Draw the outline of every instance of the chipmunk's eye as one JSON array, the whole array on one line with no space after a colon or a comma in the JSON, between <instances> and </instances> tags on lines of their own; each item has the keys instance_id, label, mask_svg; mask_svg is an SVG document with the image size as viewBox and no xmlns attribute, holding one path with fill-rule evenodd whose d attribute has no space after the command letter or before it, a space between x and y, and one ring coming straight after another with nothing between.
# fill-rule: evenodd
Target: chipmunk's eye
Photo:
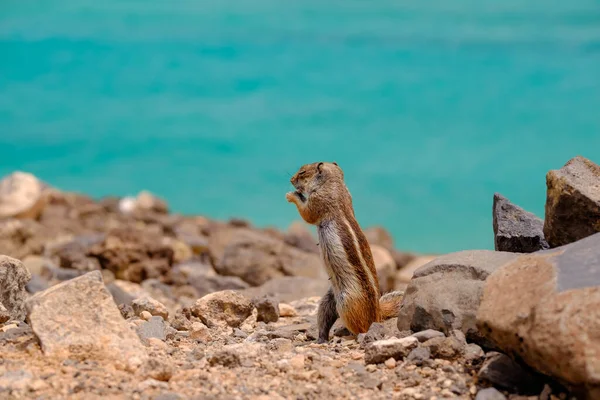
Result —
<instances>
[{"instance_id":1,"label":"chipmunk's eye","mask_svg":"<svg viewBox=\"0 0 600 400\"><path fill-rule=\"evenodd\" d=\"M300 171L299 174L300 175L306 174L304 173L307 171L302 170L304 171Z\"/></svg>"}]
</instances>

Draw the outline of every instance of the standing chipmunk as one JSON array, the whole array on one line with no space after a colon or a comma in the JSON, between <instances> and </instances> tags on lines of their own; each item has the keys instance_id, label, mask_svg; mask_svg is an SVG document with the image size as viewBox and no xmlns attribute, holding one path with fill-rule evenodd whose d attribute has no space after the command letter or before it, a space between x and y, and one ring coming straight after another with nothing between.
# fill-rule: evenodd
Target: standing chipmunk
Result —
<instances>
[{"instance_id":1,"label":"standing chipmunk","mask_svg":"<svg viewBox=\"0 0 600 400\"><path fill-rule=\"evenodd\" d=\"M319 331L317 343L326 343L329 339L329 331L339 316L348 330L354 334L367 332L372 323L398 316L402 296L402 292L393 292L380 296L378 279L373 258L369 244L355 217L351 195L345 183L342 169L334 162L317 162L302 166L290 181L297 190L286 194L287 201L295 204L304 221L317 227L320 248L325 267L332 285L319 303L317 322Z\"/></svg>"}]
</instances>

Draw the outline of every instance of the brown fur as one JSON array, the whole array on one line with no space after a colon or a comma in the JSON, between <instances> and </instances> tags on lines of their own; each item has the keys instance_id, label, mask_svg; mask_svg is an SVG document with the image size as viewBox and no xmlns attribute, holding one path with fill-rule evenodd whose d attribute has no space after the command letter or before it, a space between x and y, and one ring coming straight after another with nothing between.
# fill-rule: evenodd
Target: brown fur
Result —
<instances>
[{"instance_id":1,"label":"brown fur","mask_svg":"<svg viewBox=\"0 0 600 400\"><path fill-rule=\"evenodd\" d=\"M299 213L305 222L317 226L320 232L320 244L322 255L333 285L321 301L319 312L319 342L327 341L329 330L337 318L341 317L347 328L354 334L367 332L372 323L397 316L402 296L397 292L392 292L381 297L375 265L369 244L355 217L351 196L345 184L343 170L335 163L318 162L302 166L290 180L297 191L286 193L286 199L296 205Z\"/></svg>"}]
</instances>

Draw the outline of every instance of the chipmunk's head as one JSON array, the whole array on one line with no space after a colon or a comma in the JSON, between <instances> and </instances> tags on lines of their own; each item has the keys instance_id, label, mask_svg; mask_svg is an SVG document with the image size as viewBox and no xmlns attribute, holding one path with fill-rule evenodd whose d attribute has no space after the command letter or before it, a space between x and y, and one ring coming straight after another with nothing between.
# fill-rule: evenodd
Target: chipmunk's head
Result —
<instances>
[{"instance_id":1,"label":"chipmunk's head","mask_svg":"<svg viewBox=\"0 0 600 400\"><path fill-rule=\"evenodd\" d=\"M294 174L290 180L291 184L296 188L296 195L304 202L315 192L326 185L343 183L344 176L341 168L334 162L317 162L309 164L305 164Z\"/></svg>"}]
</instances>

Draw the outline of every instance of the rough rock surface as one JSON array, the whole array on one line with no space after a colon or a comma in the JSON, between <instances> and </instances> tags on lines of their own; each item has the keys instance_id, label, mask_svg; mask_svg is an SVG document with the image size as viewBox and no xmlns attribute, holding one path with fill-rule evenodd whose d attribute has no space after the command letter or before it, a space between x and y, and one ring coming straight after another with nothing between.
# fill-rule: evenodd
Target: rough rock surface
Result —
<instances>
[{"instance_id":1,"label":"rough rock surface","mask_svg":"<svg viewBox=\"0 0 600 400\"><path fill-rule=\"evenodd\" d=\"M99 271L94 271L52 287L31 297L26 303L28 313L27 318L46 355L63 358L76 355L101 359L107 359L122 368L136 368L145 357L145 352L138 338L123 319L109 292L105 288Z\"/></svg>"},{"instance_id":2,"label":"rough rock surface","mask_svg":"<svg viewBox=\"0 0 600 400\"><path fill-rule=\"evenodd\" d=\"M514 259L517 255L510 253L478 250L453 253L438 258L423 266L416 271L412 280L405 292L398 319L398 330L405 330L420 331L430 329L441 331L446 334L455 329L461 330L472 341L481 342L482 338L476 325L476 316L483 290L484 282L492 272L507 262Z\"/></svg>"},{"instance_id":3,"label":"rough rock surface","mask_svg":"<svg viewBox=\"0 0 600 400\"><path fill-rule=\"evenodd\" d=\"M547 375L556 377L572 385L586 387L591 393L600 386L600 297L600 232L574 243L555 249L521 256L496 271L487 280L478 314L478 325L486 338L507 354L517 356L530 366Z\"/></svg>"},{"instance_id":4,"label":"rough rock surface","mask_svg":"<svg viewBox=\"0 0 600 400\"><path fill-rule=\"evenodd\" d=\"M547 195L545 212L544 231L545 237L551 247L556 247L577 241L600 231L600 166L585 158L578 156L566 163L561 169L549 171L546 177L547 189Z\"/></svg>"},{"instance_id":5,"label":"rough rock surface","mask_svg":"<svg viewBox=\"0 0 600 400\"><path fill-rule=\"evenodd\" d=\"M252 313L254 306L248 298L237 292L230 290L225 290L207 295L197 300L191 310L192 315L201 319L204 324L211 328L216 326L227 327L239 327Z\"/></svg>"},{"instance_id":6,"label":"rough rock surface","mask_svg":"<svg viewBox=\"0 0 600 400\"><path fill-rule=\"evenodd\" d=\"M42 211L45 201L44 191L46 186L30 173L16 171L0 180L0 219L7 218L30 218L35 219Z\"/></svg>"},{"instance_id":7,"label":"rough rock surface","mask_svg":"<svg viewBox=\"0 0 600 400\"><path fill-rule=\"evenodd\" d=\"M4 255L0 255L0 304L2 304L12 319L19 320L23 320L25 316L25 308L24 303L27 297L27 292L25 287L31 278L31 273L24 267L22 262L16 259Z\"/></svg>"},{"instance_id":8,"label":"rough rock surface","mask_svg":"<svg viewBox=\"0 0 600 400\"><path fill-rule=\"evenodd\" d=\"M149 296L145 296L136 299L132 301L131 305L136 315L140 315L141 311L148 311L151 315L155 316L159 316L166 320L168 319L169 313L167 308L163 304Z\"/></svg>"},{"instance_id":9,"label":"rough rock surface","mask_svg":"<svg viewBox=\"0 0 600 400\"><path fill-rule=\"evenodd\" d=\"M257 310L257 321L262 322L276 322L279 318L279 306L278 302L274 299L268 296L264 296L259 298L254 298L252 301Z\"/></svg>"},{"instance_id":10,"label":"rough rock surface","mask_svg":"<svg viewBox=\"0 0 600 400\"><path fill-rule=\"evenodd\" d=\"M270 236L244 228L227 229L218 230L215 235L211 235L209 245L214 258L214 267L219 274L224 275L238 276L243 280L253 286L259 286L273 278L287 276L302 276L312 278L325 278L325 272L320 258L317 254L300 250Z\"/></svg>"},{"instance_id":11,"label":"rough rock surface","mask_svg":"<svg viewBox=\"0 0 600 400\"><path fill-rule=\"evenodd\" d=\"M365 362L368 364L374 364L381 363L392 357L397 360L402 359L408 355L418 344L418 340L415 338L411 336L399 339L396 338L380 340L369 343L365 348Z\"/></svg>"},{"instance_id":12,"label":"rough rock surface","mask_svg":"<svg viewBox=\"0 0 600 400\"><path fill-rule=\"evenodd\" d=\"M543 220L539 218L532 213L526 211L520 207L515 205L502 195L495 193L493 203L493 226L495 250L500 251L523 253L529 253L540 250L548 249L549 245L544 238L543 228L544 224Z\"/></svg>"}]
</instances>

